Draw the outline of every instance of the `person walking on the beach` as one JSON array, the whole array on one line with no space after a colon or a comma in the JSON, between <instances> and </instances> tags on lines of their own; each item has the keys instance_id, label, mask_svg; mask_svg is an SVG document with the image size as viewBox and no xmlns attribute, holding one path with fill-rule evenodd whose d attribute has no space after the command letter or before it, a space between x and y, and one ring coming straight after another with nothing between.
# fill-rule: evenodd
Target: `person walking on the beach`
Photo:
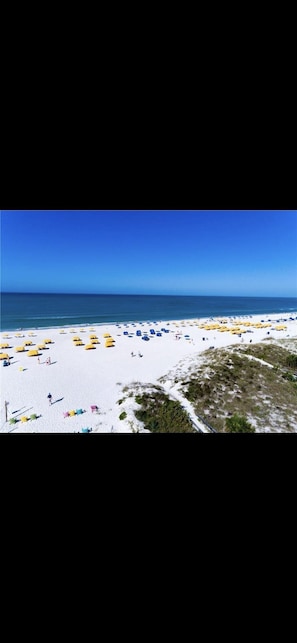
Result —
<instances>
[{"instance_id":1,"label":"person walking on the beach","mask_svg":"<svg viewBox=\"0 0 297 643\"><path fill-rule=\"evenodd\" d=\"M48 365L51 365L51 359L49 355L48 360Z\"/></svg>"},{"instance_id":2,"label":"person walking on the beach","mask_svg":"<svg viewBox=\"0 0 297 643\"><path fill-rule=\"evenodd\" d=\"M40 364L40 357L38 357L38 364Z\"/></svg>"},{"instance_id":3,"label":"person walking on the beach","mask_svg":"<svg viewBox=\"0 0 297 643\"><path fill-rule=\"evenodd\" d=\"M49 405L53 404L52 403L52 396L50 392L47 397L48 397L49 401Z\"/></svg>"}]
</instances>

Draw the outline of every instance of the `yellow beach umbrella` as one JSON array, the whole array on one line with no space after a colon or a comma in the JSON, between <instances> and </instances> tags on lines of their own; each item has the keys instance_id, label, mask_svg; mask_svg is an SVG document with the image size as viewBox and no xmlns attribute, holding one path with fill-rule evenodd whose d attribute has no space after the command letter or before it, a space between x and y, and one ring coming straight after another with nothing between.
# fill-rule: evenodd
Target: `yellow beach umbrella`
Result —
<instances>
[{"instance_id":1,"label":"yellow beach umbrella","mask_svg":"<svg viewBox=\"0 0 297 643\"><path fill-rule=\"evenodd\" d=\"M9 346L9 344L7 343L2 343L1 345L0 343L0 348L8 348Z\"/></svg>"},{"instance_id":2,"label":"yellow beach umbrella","mask_svg":"<svg viewBox=\"0 0 297 643\"><path fill-rule=\"evenodd\" d=\"M0 360L9 359L9 358L8 354L2 353L0 355Z\"/></svg>"},{"instance_id":3,"label":"yellow beach umbrella","mask_svg":"<svg viewBox=\"0 0 297 643\"><path fill-rule=\"evenodd\" d=\"M17 352L21 352L25 351L25 350L24 346L19 346L15 348L16 353Z\"/></svg>"},{"instance_id":4,"label":"yellow beach umbrella","mask_svg":"<svg viewBox=\"0 0 297 643\"><path fill-rule=\"evenodd\" d=\"M34 349L35 350L29 350L27 354L29 356L37 356L39 355L39 351Z\"/></svg>"},{"instance_id":5,"label":"yellow beach umbrella","mask_svg":"<svg viewBox=\"0 0 297 643\"><path fill-rule=\"evenodd\" d=\"M93 344L89 344L85 346L85 350L93 349L97 349L96 348Z\"/></svg>"}]
</instances>

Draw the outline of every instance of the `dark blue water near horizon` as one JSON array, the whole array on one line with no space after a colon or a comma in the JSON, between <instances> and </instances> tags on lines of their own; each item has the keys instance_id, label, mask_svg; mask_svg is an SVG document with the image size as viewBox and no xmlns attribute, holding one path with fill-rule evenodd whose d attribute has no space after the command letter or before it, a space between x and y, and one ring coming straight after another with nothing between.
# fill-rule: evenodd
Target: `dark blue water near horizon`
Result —
<instances>
[{"instance_id":1,"label":"dark blue water near horizon","mask_svg":"<svg viewBox=\"0 0 297 643\"><path fill-rule=\"evenodd\" d=\"M103 295L20 293L1 293L1 331L9 330L91 325L109 323L152 321L163 321L187 319L276 313L280 315L287 313L297 314L297 298L255 297L146 295Z\"/></svg>"}]
</instances>

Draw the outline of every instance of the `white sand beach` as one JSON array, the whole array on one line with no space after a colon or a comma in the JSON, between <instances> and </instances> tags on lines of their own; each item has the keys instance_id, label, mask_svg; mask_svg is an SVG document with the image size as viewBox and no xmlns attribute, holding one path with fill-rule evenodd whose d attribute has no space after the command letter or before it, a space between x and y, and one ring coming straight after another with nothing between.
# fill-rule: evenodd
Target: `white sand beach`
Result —
<instances>
[{"instance_id":1,"label":"white sand beach","mask_svg":"<svg viewBox=\"0 0 297 643\"><path fill-rule=\"evenodd\" d=\"M165 321L137 323L87 326L73 329L67 328L2 332L0 353L8 354L10 365L5 367L0 360L1 386L1 432L44 433L71 433L90 428L93 433L119 432L130 433L131 429L128 419L120 420L121 407L117 402L123 396L122 388L134 382L146 384L157 384L160 377L175 369L181 361L190 356L196 356L212 346L217 348L237 343L256 343L270 336L277 338L297 337L297 326L296 313L288 313L247 316L236 318L218 318L177 321ZM29 350L36 349L38 344L43 344L46 338L52 341L38 350L39 356L28 356ZM100 343L94 345L94 349L86 350L85 346L90 343L90 335L96 335ZM113 347L106 347L104 336L108 332L115 341ZM16 352L16 348L30 341L24 352ZM83 413L65 417L65 413L82 409ZM82 345L74 346L73 337L80 337ZM22 422L21 417L29 418L34 413L38 418ZM224 327L238 329L233 335L229 329L223 331ZM144 332L149 336L149 342L142 339ZM91 406L98 406L98 412L92 412ZM10 424L11 417L19 420L14 424ZM282 325L286 327L277 331L274 327ZM50 392L52 396L51 406L47 397ZM7 402L7 422L5 415L5 402ZM137 329L141 330L142 336L136 336ZM212 325L218 328L204 328ZM156 335L157 331L161 331L161 336ZM46 362L50 356L51 364Z\"/></svg>"}]
</instances>

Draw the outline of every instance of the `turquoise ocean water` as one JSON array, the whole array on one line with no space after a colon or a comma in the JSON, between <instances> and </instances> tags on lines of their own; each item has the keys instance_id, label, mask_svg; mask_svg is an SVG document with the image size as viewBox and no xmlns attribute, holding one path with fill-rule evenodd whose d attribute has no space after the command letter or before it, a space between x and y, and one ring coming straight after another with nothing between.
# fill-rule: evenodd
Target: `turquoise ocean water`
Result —
<instances>
[{"instance_id":1,"label":"turquoise ocean water","mask_svg":"<svg viewBox=\"0 0 297 643\"><path fill-rule=\"evenodd\" d=\"M228 297L202 296L104 295L97 295L1 293L1 331L9 330L91 325L109 323L176 320L181 319L202 318L277 313L280 317L285 313L289 313L294 318L297 314L297 298Z\"/></svg>"}]
</instances>

